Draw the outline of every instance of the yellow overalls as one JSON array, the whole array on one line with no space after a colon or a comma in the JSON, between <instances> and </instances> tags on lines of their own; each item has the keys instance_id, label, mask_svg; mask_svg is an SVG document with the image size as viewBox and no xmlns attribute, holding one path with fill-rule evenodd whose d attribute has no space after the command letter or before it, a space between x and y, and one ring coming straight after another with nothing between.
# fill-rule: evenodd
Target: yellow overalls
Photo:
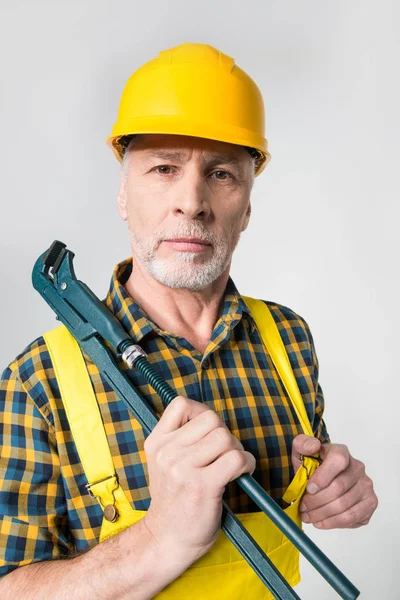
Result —
<instances>
[{"instance_id":1,"label":"yellow overalls","mask_svg":"<svg viewBox=\"0 0 400 600\"><path fill-rule=\"evenodd\" d=\"M65 327L61 325L44 336L52 360L72 434L92 493L110 518L116 508L118 518L113 522L103 517L100 542L122 531L142 518L146 511L134 510L118 483L100 412L83 357L77 342ZM163 600L180 600L184 598L193 598L197 600L269 600L274 598L221 530L215 545L180 576L156 596ZM262 301L244 297L257 326L258 330L288 393L305 435L314 435L283 343L274 320L267 306ZM239 519L290 584L294 586L300 581L299 562L299 552L263 512L237 514ZM285 493L283 500L291 505L284 511L301 527L298 507L308 479L317 467L317 461L304 456L304 461Z\"/></svg>"}]
</instances>

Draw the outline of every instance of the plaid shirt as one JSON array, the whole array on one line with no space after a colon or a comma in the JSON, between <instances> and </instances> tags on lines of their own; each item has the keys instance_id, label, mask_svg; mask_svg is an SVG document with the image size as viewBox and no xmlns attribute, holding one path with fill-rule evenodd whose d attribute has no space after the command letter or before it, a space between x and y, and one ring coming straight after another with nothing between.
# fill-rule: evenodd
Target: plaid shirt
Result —
<instances>
[{"instance_id":1,"label":"plaid shirt","mask_svg":"<svg viewBox=\"0 0 400 600\"><path fill-rule=\"evenodd\" d=\"M25 349L3 373L0 385L0 577L20 566L82 551L98 543L103 515L101 508L84 487L87 482L71 433L48 351L42 336ZM159 372L179 394L205 403L219 414L230 430L257 459L257 467L253 475L281 506L283 495L293 476L290 457L293 438L302 432L297 417L281 381L266 351L249 311L230 278L225 292L222 313L215 326L204 354L197 350L185 339L159 329L127 293L123 285L131 271L131 259L127 259L115 268L105 303L117 317L136 343L140 343ZM136 510L147 510L150 501L143 429L99 373L92 361L85 354L85 359L98 402L120 484ZM298 383L315 436L325 443L329 441L323 418L324 399L318 380L318 363L309 327L303 319L287 307L267 301L279 329ZM232 482L226 487L225 498L233 511L239 513L259 510L236 483ZM130 378L160 417L163 411L161 400L137 372L131 372Z\"/></svg>"}]
</instances>

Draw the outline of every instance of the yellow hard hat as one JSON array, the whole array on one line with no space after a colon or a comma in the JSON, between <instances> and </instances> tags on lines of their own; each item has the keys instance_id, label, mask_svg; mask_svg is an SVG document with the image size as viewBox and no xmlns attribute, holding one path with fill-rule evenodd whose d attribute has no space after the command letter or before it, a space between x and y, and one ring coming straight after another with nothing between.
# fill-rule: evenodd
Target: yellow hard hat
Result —
<instances>
[{"instance_id":1,"label":"yellow hard hat","mask_svg":"<svg viewBox=\"0 0 400 600\"><path fill-rule=\"evenodd\" d=\"M117 120L107 141L120 162L131 135L144 133L177 134L211 139L245 146L255 159L255 175L260 174L270 159L267 141L264 136L264 107L261 92L253 80L229 56L206 44L185 43L170 49L161 51L158 57L145 64L132 74L123 90Z\"/></svg>"}]
</instances>

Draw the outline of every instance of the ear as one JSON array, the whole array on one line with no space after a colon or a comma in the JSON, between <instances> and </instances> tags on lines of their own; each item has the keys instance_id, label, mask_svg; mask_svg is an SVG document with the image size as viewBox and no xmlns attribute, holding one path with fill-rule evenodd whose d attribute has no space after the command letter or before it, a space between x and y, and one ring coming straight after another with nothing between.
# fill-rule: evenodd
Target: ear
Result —
<instances>
[{"instance_id":1,"label":"ear","mask_svg":"<svg viewBox=\"0 0 400 600\"><path fill-rule=\"evenodd\" d=\"M117 198L117 202L120 215L123 220L126 221L128 217L127 208L126 194L127 190L127 183L126 178L121 168L120 173L120 186Z\"/></svg>"}]
</instances>

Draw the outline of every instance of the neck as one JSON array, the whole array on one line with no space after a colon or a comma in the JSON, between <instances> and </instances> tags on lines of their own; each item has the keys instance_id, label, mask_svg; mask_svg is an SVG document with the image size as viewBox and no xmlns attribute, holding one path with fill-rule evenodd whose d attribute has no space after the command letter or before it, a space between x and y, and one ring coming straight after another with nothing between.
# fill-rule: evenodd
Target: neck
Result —
<instances>
[{"instance_id":1,"label":"neck","mask_svg":"<svg viewBox=\"0 0 400 600\"><path fill-rule=\"evenodd\" d=\"M160 329L186 339L197 349L203 353L208 345L214 326L220 315L224 293L229 276L230 263L221 276L204 289L197 291L185 289L170 288L151 277L141 263L134 259L132 266L132 272L124 287L128 293L157 325Z\"/></svg>"}]
</instances>

